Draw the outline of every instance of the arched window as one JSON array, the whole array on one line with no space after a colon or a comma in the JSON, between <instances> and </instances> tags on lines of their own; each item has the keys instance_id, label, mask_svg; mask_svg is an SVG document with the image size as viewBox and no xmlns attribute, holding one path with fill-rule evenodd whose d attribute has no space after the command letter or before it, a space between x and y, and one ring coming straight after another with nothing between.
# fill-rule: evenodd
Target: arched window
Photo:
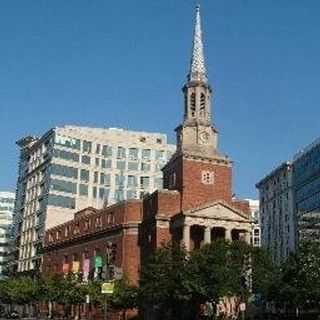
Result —
<instances>
[{"instance_id":1,"label":"arched window","mask_svg":"<svg viewBox=\"0 0 320 320\"><path fill-rule=\"evenodd\" d=\"M206 101L206 97L204 93L201 93L200 100L200 115L201 117L205 117Z\"/></svg>"},{"instance_id":2,"label":"arched window","mask_svg":"<svg viewBox=\"0 0 320 320\"><path fill-rule=\"evenodd\" d=\"M191 116L193 117L195 116L196 108L196 98L195 93L192 93L190 97L190 102Z\"/></svg>"}]
</instances>

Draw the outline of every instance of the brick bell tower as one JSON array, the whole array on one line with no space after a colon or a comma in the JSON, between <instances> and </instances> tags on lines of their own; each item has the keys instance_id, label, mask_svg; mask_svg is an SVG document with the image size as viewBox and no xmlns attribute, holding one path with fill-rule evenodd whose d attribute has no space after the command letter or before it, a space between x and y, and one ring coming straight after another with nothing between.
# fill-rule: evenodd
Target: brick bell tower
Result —
<instances>
[{"instance_id":1,"label":"brick bell tower","mask_svg":"<svg viewBox=\"0 0 320 320\"><path fill-rule=\"evenodd\" d=\"M217 148L218 144L218 132L211 122L211 102L212 90L208 82L207 73L205 63L202 36L200 10L200 6L196 6L196 12L192 53L189 73L187 77L187 81L183 88L184 98L184 116L182 124L175 129L177 137L177 150L175 154L163 169L164 177L164 188L172 190L178 190L181 195L181 210L189 209L208 202L219 200L223 200L229 203L232 201L232 165L230 159L225 155L219 153Z\"/></svg>"}]
</instances>

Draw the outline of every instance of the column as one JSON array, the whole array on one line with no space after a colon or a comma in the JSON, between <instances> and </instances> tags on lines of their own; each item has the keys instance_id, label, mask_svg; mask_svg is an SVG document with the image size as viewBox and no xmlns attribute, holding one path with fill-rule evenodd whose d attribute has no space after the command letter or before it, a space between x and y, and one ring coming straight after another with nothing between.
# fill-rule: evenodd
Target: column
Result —
<instances>
[{"instance_id":1,"label":"column","mask_svg":"<svg viewBox=\"0 0 320 320\"><path fill-rule=\"evenodd\" d=\"M232 242L232 229L228 228L226 228L225 231L225 239Z\"/></svg>"},{"instance_id":2,"label":"column","mask_svg":"<svg viewBox=\"0 0 320 320\"><path fill-rule=\"evenodd\" d=\"M206 226L204 230L204 244L210 244L211 242L211 228L208 226Z\"/></svg>"},{"instance_id":3,"label":"column","mask_svg":"<svg viewBox=\"0 0 320 320\"><path fill-rule=\"evenodd\" d=\"M248 231L246 231L245 234L245 239L246 243L250 245L251 243L251 233Z\"/></svg>"},{"instance_id":4,"label":"column","mask_svg":"<svg viewBox=\"0 0 320 320\"><path fill-rule=\"evenodd\" d=\"M186 223L183 227L183 240L185 247L187 251L190 251L190 225L186 225Z\"/></svg>"}]
</instances>

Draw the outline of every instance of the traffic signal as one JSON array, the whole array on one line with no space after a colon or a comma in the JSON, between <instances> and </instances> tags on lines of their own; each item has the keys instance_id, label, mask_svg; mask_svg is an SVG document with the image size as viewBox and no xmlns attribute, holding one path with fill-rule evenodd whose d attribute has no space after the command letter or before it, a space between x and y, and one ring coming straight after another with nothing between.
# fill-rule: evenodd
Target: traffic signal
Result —
<instances>
[{"instance_id":1,"label":"traffic signal","mask_svg":"<svg viewBox=\"0 0 320 320\"><path fill-rule=\"evenodd\" d=\"M106 261L107 265L114 265L116 260L117 249L117 245L115 243L109 242L107 243L106 254Z\"/></svg>"}]
</instances>

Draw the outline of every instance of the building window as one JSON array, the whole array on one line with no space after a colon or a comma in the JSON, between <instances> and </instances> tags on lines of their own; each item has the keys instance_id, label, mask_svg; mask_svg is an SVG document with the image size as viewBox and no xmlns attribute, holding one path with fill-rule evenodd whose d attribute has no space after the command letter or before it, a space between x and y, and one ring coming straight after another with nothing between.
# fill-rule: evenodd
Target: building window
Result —
<instances>
[{"instance_id":1,"label":"building window","mask_svg":"<svg viewBox=\"0 0 320 320\"><path fill-rule=\"evenodd\" d=\"M95 166L99 167L98 166L100 165L100 159L99 158L95 158Z\"/></svg>"},{"instance_id":2,"label":"building window","mask_svg":"<svg viewBox=\"0 0 320 320\"><path fill-rule=\"evenodd\" d=\"M162 139L161 138L157 138L156 140L157 144L162 144Z\"/></svg>"},{"instance_id":3,"label":"building window","mask_svg":"<svg viewBox=\"0 0 320 320\"><path fill-rule=\"evenodd\" d=\"M56 134L55 139L55 144L63 146L69 148L80 150L80 139L77 139L63 136Z\"/></svg>"},{"instance_id":4,"label":"building window","mask_svg":"<svg viewBox=\"0 0 320 320\"><path fill-rule=\"evenodd\" d=\"M142 152L142 158L145 160L150 160L151 158L151 150L149 149L143 149Z\"/></svg>"},{"instance_id":5,"label":"building window","mask_svg":"<svg viewBox=\"0 0 320 320\"><path fill-rule=\"evenodd\" d=\"M96 154L100 154L101 149L101 145L100 144L96 144Z\"/></svg>"},{"instance_id":6,"label":"building window","mask_svg":"<svg viewBox=\"0 0 320 320\"><path fill-rule=\"evenodd\" d=\"M115 193L115 200L118 201L123 201L124 199L124 194L123 190L116 190Z\"/></svg>"},{"instance_id":7,"label":"building window","mask_svg":"<svg viewBox=\"0 0 320 320\"><path fill-rule=\"evenodd\" d=\"M122 186L123 188L125 181L125 176L121 175L116 175L115 180L115 181L116 186Z\"/></svg>"},{"instance_id":8,"label":"building window","mask_svg":"<svg viewBox=\"0 0 320 320\"><path fill-rule=\"evenodd\" d=\"M101 166L103 169L107 168L111 168L112 166L112 160L109 159L109 160L102 159L101 162Z\"/></svg>"},{"instance_id":9,"label":"building window","mask_svg":"<svg viewBox=\"0 0 320 320\"><path fill-rule=\"evenodd\" d=\"M117 158L125 158L126 156L126 149L124 147L118 146L117 153Z\"/></svg>"},{"instance_id":10,"label":"building window","mask_svg":"<svg viewBox=\"0 0 320 320\"><path fill-rule=\"evenodd\" d=\"M137 160L138 158L138 149L136 148L130 148L129 151L129 159L132 160Z\"/></svg>"},{"instance_id":11,"label":"building window","mask_svg":"<svg viewBox=\"0 0 320 320\"><path fill-rule=\"evenodd\" d=\"M143 189L148 189L150 184L150 177L140 177L140 187Z\"/></svg>"},{"instance_id":12,"label":"building window","mask_svg":"<svg viewBox=\"0 0 320 320\"><path fill-rule=\"evenodd\" d=\"M141 137L140 136L139 141L144 143L145 141L146 143L146 138L145 137Z\"/></svg>"},{"instance_id":13,"label":"building window","mask_svg":"<svg viewBox=\"0 0 320 320\"><path fill-rule=\"evenodd\" d=\"M165 159L165 151L161 150L156 150L155 152L155 156L156 160L159 160L164 161Z\"/></svg>"},{"instance_id":14,"label":"building window","mask_svg":"<svg viewBox=\"0 0 320 320\"><path fill-rule=\"evenodd\" d=\"M103 185L110 185L110 174L106 174L102 173L100 175L100 184Z\"/></svg>"},{"instance_id":15,"label":"building window","mask_svg":"<svg viewBox=\"0 0 320 320\"><path fill-rule=\"evenodd\" d=\"M82 151L87 153L91 153L92 147L92 142L86 141L84 139L83 144Z\"/></svg>"},{"instance_id":16,"label":"building window","mask_svg":"<svg viewBox=\"0 0 320 320\"><path fill-rule=\"evenodd\" d=\"M206 97L204 93L201 93L200 100L200 116L203 117L205 116L205 109L206 101Z\"/></svg>"},{"instance_id":17,"label":"building window","mask_svg":"<svg viewBox=\"0 0 320 320\"><path fill-rule=\"evenodd\" d=\"M98 178L99 174L96 170L94 173L94 183L98 183Z\"/></svg>"},{"instance_id":18,"label":"building window","mask_svg":"<svg viewBox=\"0 0 320 320\"><path fill-rule=\"evenodd\" d=\"M108 198L109 190L104 188L99 188L99 198L103 200L103 199L107 199Z\"/></svg>"},{"instance_id":19,"label":"building window","mask_svg":"<svg viewBox=\"0 0 320 320\"><path fill-rule=\"evenodd\" d=\"M128 188L135 188L137 185L137 177L132 175L129 175L128 178Z\"/></svg>"},{"instance_id":20,"label":"building window","mask_svg":"<svg viewBox=\"0 0 320 320\"><path fill-rule=\"evenodd\" d=\"M192 93L190 97L190 102L191 112L191 116L193 117L195 116L196 108L196 98L195 93Z\"/></svg>"},{"instance_id":21,"label":"building window","mask_svg":"<svg viewBox=\"0 0 320 320\"><path fill-rule=\"evenodd\" d=\"M163 188L163 178L161 177L157 177L154 179L154 183L155 189L159 189L158 190Z\"/></svg>"},{"instance_id":22,"label":"building window","mask_svg":"<svg viewBox=\"0 0 320 320\"><path fill-rule=\"evenodd\" d=\"M121 170L125 170L126 164L126 162L124 161L117 161L117 169Z\"/></svg>"},{"instance_id":23,"label":"building window","mask_svg":"<svg viewBox=\"0 0 320 320\"><path fill-rule=\"evenodd\" d=\"M60 180L56 179L52 179L50 182L50 189L56 191L68 193L75 194L77 193L77 184L69 181Z\"/></svg>"},{"instance_id":24,"label":"building window","mask_svg":"<svg viewBox=\"0 0 320 320\"><path fill-rule=\"evenodd\" d=\"M214 172L208 171L202 171L201 175L202 177L201 181L202 181L203 184L213 184L214 182Z\"/></svg>"},{"instance_id":25,"label":"building window","mask_svg":"<svg viewBox=\"0 0 320 320\"><path fill-rule=\"evenodd\" d=\"M80 173L80 177L81 181L89 182L89 174L90 174L88 170L82 169L81 169Z\"/></svg>"},{"instance_id":26,"label":"building window","mask_svg":"<svg viewBox=\"0 0 320 320\"><path fill-rule=\"evenodd\" d=\"M139 163L137 162L128 162L128 170L131 171L137 171L138 169Z\"/></svg>"},{"instance_id":27,"label":"building window","mask_svg":"<svg viewBox=\"0 0 320 320\"><path fill-rule=\"evenodd\" d=\"M102 149L102 155L105 157L112 157L113 151L111 146L104 145Z\"/></svg>"},{"instance_id":28,"label":"building window","mask_svg":"<svg viewBox=\"0 0 320 320\"><path fill-rule=\"evenodd\" d=\"M135 199L137 196L137 192L133 190L128 190L127 193L127 199Z\"/></svg>"},{"instance_id":29,"label":"building window","mask_svg":"<svg viewBox=\"0 0 320 320\"><path fill-rule=\"evenodd\" d=\"M65 166L56 164L52 164L54 165L51 165L50 170L51 174L59 176L64 176L64 177L77 179L78 177L78 169L76 168Z\"/></svg>"},{"instance_id":30,"label":"building window","mask_svg":"<svg viewBox=\"0 0 320 320\"><path fill-rule=\"evenodd\" d=\"M85 155L84 154L81 158L81 162L84 164L90 165L91 161L91 158L89 156Z\"/></svg>"},{"instance_id":31,"label":"building window","mask_svg":"<svg viewBox=\"0 0 320 320\"><path fill-rule=\"evenodd\" d=\"M97 187L93 187L92 190L93 198L97 198Z\"/></svg>"},{"instance_id":32,"label":"building window","mask_svg":"<svg viewBox=\"0 0 320 320\"><path fill-rule=\"evenodd\" d=\"M74 209L75 209L75 200L74 198L57 195L49 195L48 200L48 205L59 207Z\"/></svg>"},{"instance_id":33,"label":"building window","mask_svg":"<svg viewBox=\"0 0 320 320\"><path fill-rule=\"evenodd\" d=\"M151 165L148 163L141 163L141 171L146 172L150 171L151 169Z\"/></svg>"},{"instance_id":34,"label":"building window","mask_svg":"<svg viewBox=\"0 0 320 320\"><path fill-rule=\"evenodd\" d=\"M81 184L79 186L79 195L82 196L88 196L88 186L89 185Z\"/></svg>"},{"instance_id":35,"label":"building window","mask_svg":"<svg viewBox=\"0 0 320 320\"><path fill-rule=\"evenodd\" d=\"M55 149L53 151L53 156L56 158L58 158L69 161L79 162L79 154L72 152L63 150Z\"/></svg>"},{"instance_id":36,"label":"building window","mask_svg":"<svg viewBox=\"0 0 320 320\"><path fill-rule=\"evenodd\" d=\"M170 174L169 177L169 188L171 188L175 187L176 183L176 173L174 172Z\"/></svg>"}]
</instances>

